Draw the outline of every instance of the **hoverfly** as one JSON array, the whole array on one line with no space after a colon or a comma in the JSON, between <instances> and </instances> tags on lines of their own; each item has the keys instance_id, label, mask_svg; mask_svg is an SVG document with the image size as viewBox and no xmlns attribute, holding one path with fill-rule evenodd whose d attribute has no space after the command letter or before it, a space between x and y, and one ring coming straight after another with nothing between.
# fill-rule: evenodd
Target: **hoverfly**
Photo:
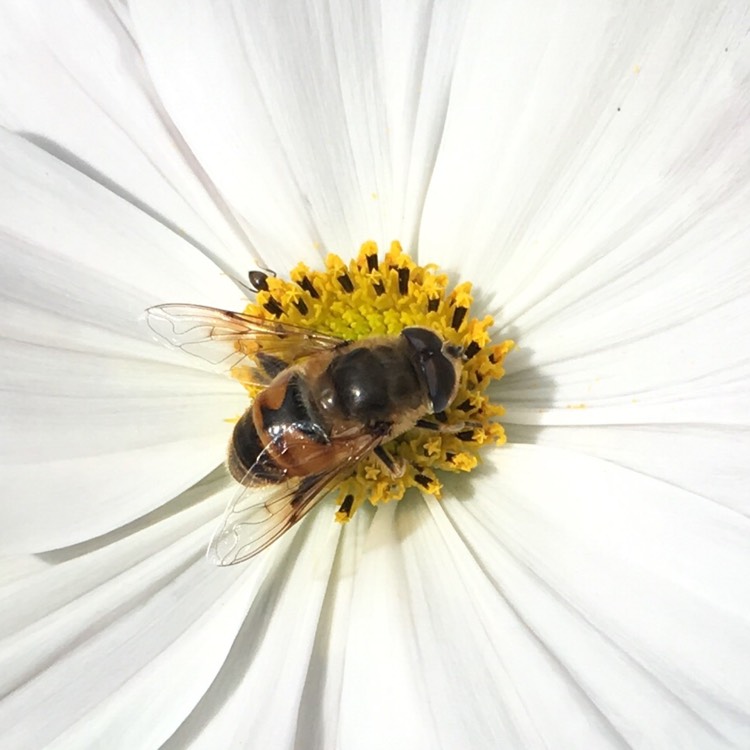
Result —
<instances>
[{"instance_id":1,"label":"hoverfly","mask_svg":"<svg viewBox=\"0 0 750 750\"><path fill-rule=\"evenodd\" d=\"M260 317L195 305L167 304L147 309L145 320L160 340L262 389L235 426L226 461L230 473L242 487L229 504L208 548L209 559L221 566L242 562L261 552L296 523L362 459L372 453L396 476L399 467L382 445L417 425L427 427L424 416L442 412L456 396L462 364L462 350L426 327L407 327L398 336L376 336L354 342Z\"/></svg>"}]
</instances>

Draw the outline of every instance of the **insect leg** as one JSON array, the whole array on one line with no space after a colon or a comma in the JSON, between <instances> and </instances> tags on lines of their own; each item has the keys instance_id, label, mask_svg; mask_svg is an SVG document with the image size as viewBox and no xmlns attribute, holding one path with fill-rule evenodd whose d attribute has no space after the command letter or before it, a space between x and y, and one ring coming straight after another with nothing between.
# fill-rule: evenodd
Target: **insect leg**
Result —
<instances>
[{"instance_id":1,"label":"insect leg","mask_svg":"<svg viewBox=\"0 0 750 750\"><path fill-rule=\"evenodd\" d=\"M379 461L390 475L395 479L402 477L404 475L406 466L403 459L394 459L391 455L382 445L378 445L373 451L373 454Z\"/></svg>"},{"instance_id":2,"label":"insect leg","mask_svg":"<svg viewBox=\"0 0 750 750\"><path fill-rule=\"evenodd\" d=\"M424 419L418 419L415 425L418 428L436 432L453 434L464 430L481 426L479 422L466 421L462 421L451 424L446 424L438 422L434 422Z\"/></svg>"},{"instance_id":3,"label":"insect leg","mask_svg":"<svg viewBox=\"0 0 750 750\"><path fill-rule=\"evenodd\" d=\"M271 380L282 371L286 370L289 366L287 362L280 358L263 352L258 352L255 356L256 360Z\"/></svg>"}]
</instances>

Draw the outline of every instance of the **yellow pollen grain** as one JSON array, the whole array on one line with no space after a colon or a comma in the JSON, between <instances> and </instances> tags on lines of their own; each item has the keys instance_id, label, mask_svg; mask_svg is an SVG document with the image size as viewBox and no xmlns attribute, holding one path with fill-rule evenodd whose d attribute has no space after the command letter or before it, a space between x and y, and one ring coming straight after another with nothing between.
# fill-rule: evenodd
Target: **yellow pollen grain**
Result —
<instances>
[{"instance_id":1,"label":"yellow pollen grain","mask_svg":"<svg viewBox=\"0 0 750 750\"><path fill-rule=\"evenodd\" d=\"M448 425L458 425L460 429L441 433L415 428L383 446L404 468L403 476L392 478L375 459L364 460L345 476L334 493L338 505L351 495L350 510L336 512L336 520L345 524L366 500L374 505L401 499L411 487L439 498L442 486L435 472L467 472L478 466L482 445L503 445L506 433L496 419L504 413L502 406L491 401L487 393L488 386L503 376L503 361L515 344L510 340L492 343L489 332L494 319L471 317L472 285L466 281L450 289L448 278L434 264L419 266L402 249L398 242L393 242L384 256L379 256L377 245L371 241L363 243L356 258L346 263L338 255L328 254L322 272L299 263L292 271L289 280L273 277L267 279L268 289L257 293L255 301L246 307L246 313L354 340L377 335L398 335L404 327L414 325L427 326L450 342L462 346L467 358L462 369L457 397L445 413ZM254 397L259 389L246 383L241 367L232 373Z\"/></svg>"}]
</instances>

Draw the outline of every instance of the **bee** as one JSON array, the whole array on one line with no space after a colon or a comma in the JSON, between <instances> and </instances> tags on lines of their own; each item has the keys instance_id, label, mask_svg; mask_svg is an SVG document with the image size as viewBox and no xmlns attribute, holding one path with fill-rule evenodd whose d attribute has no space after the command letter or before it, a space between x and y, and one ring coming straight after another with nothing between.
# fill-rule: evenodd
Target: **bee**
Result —
<instances>
[{"instance_id":1,"label":"bee","mask_svg":"<svg viewBox=\"0 0 750 750\"><path fill-rule=\"evenodd\" d=\"M215 369L262 388L234 428L226 461L228 470L241 487L230 502L208 548L208 559L221 567L245 561L266 548L300 520L364 458L373 454L393 477L404 471L382 445L416 426L441 431L445 426L424 418L432 414L440 416L456 396L462 365L462 350L426 327L407 327L397 336L379 336L353 341L246 314L184 304L168 304L147 309L146 322L163 343L210 363Z\"/></svg>"}]
</instances>

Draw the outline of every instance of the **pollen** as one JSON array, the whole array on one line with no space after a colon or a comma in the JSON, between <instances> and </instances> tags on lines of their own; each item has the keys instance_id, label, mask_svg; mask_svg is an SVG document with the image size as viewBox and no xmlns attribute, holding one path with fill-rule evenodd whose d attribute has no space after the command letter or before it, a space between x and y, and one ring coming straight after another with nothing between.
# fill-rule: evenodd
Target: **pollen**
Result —
<instances>
[{"instance_id":1,"label":"pollen","mask_svg":"<svg viewBox=\"0 0 750 750\"><path fill-rule=\"evenodd\" d=\"M434 416L445 429L438 432L416 427L384 445L385 450L404 468L401 474L392 473L372 455L364 459L340 483L335 491L339 508L335 520L346 523L366 500L374 505L402 499L410 488L440 498L442 488L440 472L469 472L478 465L483 446L502 445L506 439L502 426L497 420L505 411L487 396L488 385L504 376L503 361L515 344L509 340L493 344L488 332L493 323L492 317L471 317L472 285L466 281L450 289L448 278L433 265L418 266L395 241L382 259L374 242L365 242L356 258L346 263L337 255L329 254L323 271L313 270L300 263L291 273L291 281L269 276L253 302L246 307L245 313L353 340L379 335L396 335L408 325L429 327L450 343L463 347L464 363L456 399L444 413ZM251 396L257 395L258 387L244 384Z\"/></svg>"}]
</instances>

